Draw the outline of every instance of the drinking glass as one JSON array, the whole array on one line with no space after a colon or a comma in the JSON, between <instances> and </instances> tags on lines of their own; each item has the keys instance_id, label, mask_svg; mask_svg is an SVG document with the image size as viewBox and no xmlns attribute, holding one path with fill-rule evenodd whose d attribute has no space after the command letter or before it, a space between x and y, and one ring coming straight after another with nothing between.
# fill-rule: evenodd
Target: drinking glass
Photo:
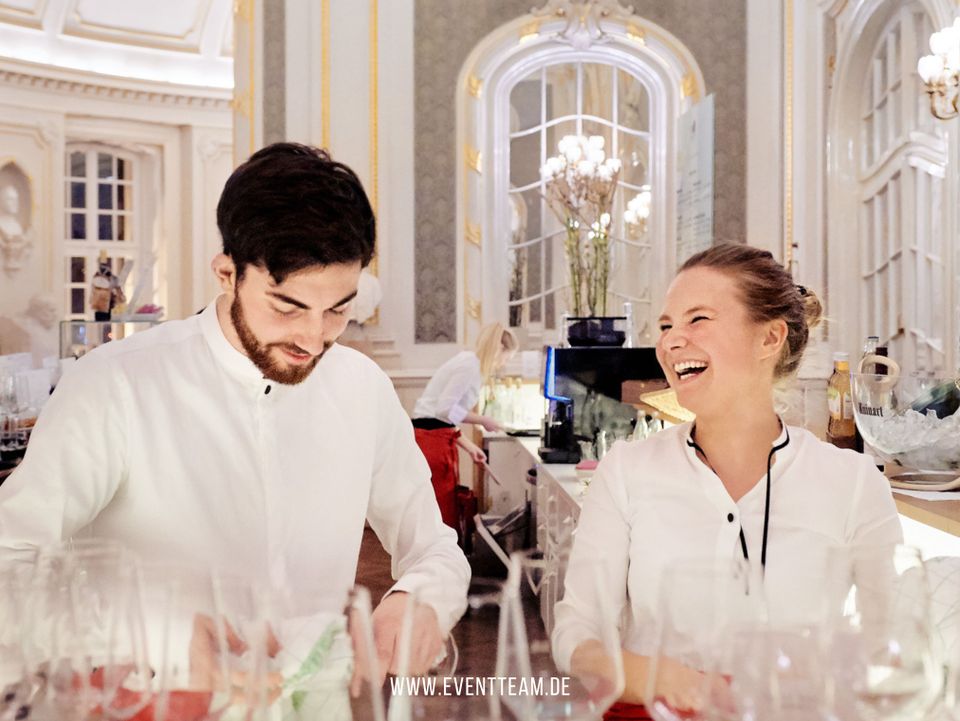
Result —
<instances>
[{"instance_id":1,"label":"drinking glass","mask_svg":"<svg viewBox=\"0 0 960 721\"><path fill-rule=\"evenodd\" d=\"M544 582L554 574L553 561L534 551L521 551L511 555L508 576L503 588L498 634L497 677L506 679L507 687L497 689L501 701L520 721L542 721L550 719L599 719L623 691L624 683L621 646L617 625L617 612L610 604L602 559L591 566L588 583L590 587L582 590L584 595L595 600L593 636L578 644L569 673L562 673L558 668L551 644L539 616L525 611L524 602L531 592L536 595L542 591Z\"/></svg>"},{"instance_id":2,"label":"drinking glass","mask_svg":"<svg viewBox=\"0 0 960 721\"><path fill-rule=\"evenodd\" d=\"M740 559L718 560L710 557L679 562L664 570L660 590L658 636L650 661L645 699L647 710L657 721L697 721L710 718L710 708L728 706L730 668L723 666L723 654L736 630L762 621L764 617L761 587L751 581L749 565Z\"/></svg>"},{"instance_id":3,"label":"drinking glass","mask_svg":"<svg viewBox=\"0 0 960 721\"><path fill-rule=\"evenodd\" d=\"M185 565L146 563L142 565L142 587L143 609L155 693L152 708L154 721L204 721L216 719L226 712L239 716L255 714L279 695L279 677L268 673L268 656L275 651L275 640L268 629L266 608L248 582L242 579Z\"/></svg>"},{"instance_id":4,"label":"drinking glass","mask_svg":"<svg viewBox=\"0 0 960 721\"><path fill-rule=\"evenodd\" d=\"M405 721L423 718L458 718L460 714L469 713L469 718L484 719L490 718L487 700L477 703L461 696L464 686L463 682L455 677L459 661L459 650L452 634L447 635L438 654L424 664L422 659L418 662L414 650L420 640L415 631L415 621L425 613L432 613L421 591L413 590L404 594L404 610L394 655L396 662L396 674L388 679L390 699L386 717L391 721ZM441 601L446 605L454 605L464 600L462 593L432 588L429 598Z\"/></svg>"},{"instance_id":5,"label":"drinking glass","mask_svg":"<svg viewBox=\"0 0 960 721\"><path fill-rule=\"evenodd\" d=\"M780 721L828 721L834 719L832 684L824 662L824 648L821 631L811 628L779 629L756 625L734 630L725 646L721 666L728 672L729 684L715 686L722 693L713 693L711 703L715 717L722 720L773 719Z\"/></svg>"},{"instance_id":6,"label":"drinking glass","mask_svg":"<svg viewBox=\"0 0 960 721\"><path fill-rule=\"evenodd\" d=\"M841 708L850 708L861 718L871 721L923 719L937 701L942 686L943 666L935 650L930 610L930 591L923 562L917 549L904 546L867 550L855 549L837 553L831 560L831 582L839 590L829 596L843 600L843 607L836 610L832 620L831 662L837 682L838 702Z\"/></svg>"},{"instance_id":7,"label":"drinking glass","mask_svg":"<svg viewBox=\"0 0 960 721\"><path fill-rule=\"evenodd\" d=\"M21 590L15 567L0 568L0 695L0 718L20 719L29 714L29 708L33 690L31 683L31 678L23 651L23 640L22 635L24 624Z\"/></svg>"}]
</instances>

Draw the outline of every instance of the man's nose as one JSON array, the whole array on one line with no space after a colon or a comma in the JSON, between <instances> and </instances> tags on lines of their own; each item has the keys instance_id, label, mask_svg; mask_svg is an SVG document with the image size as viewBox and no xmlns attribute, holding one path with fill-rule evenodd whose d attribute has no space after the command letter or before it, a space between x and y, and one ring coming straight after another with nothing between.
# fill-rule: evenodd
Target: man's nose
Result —
<instances>
[{"instance_id":1,"label":"man's nose","mask_svg":"<svg viewBox=\"0 0 960 721\"><path fill-rule=\"evenodd\" d=\"M302 350L314 356L320 355L324 349L324 343L326 336L325 321L314 319L310 321L306 321L294 338L294 343Z\"/></svg>"}]
</instances>

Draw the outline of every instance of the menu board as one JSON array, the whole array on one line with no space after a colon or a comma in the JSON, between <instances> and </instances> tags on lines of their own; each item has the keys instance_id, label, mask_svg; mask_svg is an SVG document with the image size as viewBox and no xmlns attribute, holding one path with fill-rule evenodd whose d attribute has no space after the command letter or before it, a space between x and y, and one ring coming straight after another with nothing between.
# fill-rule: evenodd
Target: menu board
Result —
<instances>
[{"instance_id":1,"label":"menu board","mask_svg":"<svg viewBox=\"0 0 960 721\"><path fill-rule=\"evenodd\" d=\"M677 264L681 264L692 255L711 246L713 242L714 182L714 97L712 93L682 114L678 121L677 232Z\"/></svg>"}]
</instances>

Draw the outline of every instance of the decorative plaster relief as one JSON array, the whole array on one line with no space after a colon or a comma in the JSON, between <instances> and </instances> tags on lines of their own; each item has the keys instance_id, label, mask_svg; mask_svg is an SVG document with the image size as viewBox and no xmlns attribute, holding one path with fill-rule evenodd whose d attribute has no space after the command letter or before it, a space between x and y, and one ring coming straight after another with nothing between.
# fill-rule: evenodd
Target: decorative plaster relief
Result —
<instances>
[{"instance_id":1,"label":"decorative plaster relief","mask_svg":"<svg viewBox=\"0 0 960 721\"><path fill-rule=\"evenodd\" d=\"M0 22L21 25L36 28L41 28L47 0L0 0Z\"/></svg>"},{"instance_id":2,"label":"decorative plaster relief","mask_svg":"<svg viewBox=\"0 0 960 721\"><path fill-rule=\"evenodd\" d=\"M134 103L195 108L206 108L229 111L231 106L231 94L229 90L217 91L195 92L185 87L179 92L155 90L118 84L114 85L50 75L44 75L0 67L0 85L5 85L99 98L104 98Z\"/></svg>"},{"instance_id":3,"label":"decorative plaster relief","mask_svg":"<svg viewBox=\"0 0 960 721\"><path fill-rule=\"evenodd\" d=\"M63 34L132 45L173 50L184 52L199 53L202 36L214 0L166 0L161 13L144 13L141 7L126 0L70 0L66 12L62 30ZM215 0L219 4L230 0Z\"/></svg>"},{"instance_id":4,"label":"decorative plaster relief","mask_svg":"<svg viewBox=\"0 0 960 721\"><path fill-rule=\"evenodd\" d=\"M9 161L0 170L0 256L5 274L12 277L22 268L31 255L34 242L31 230L32 220L32 191L30 179L17 163Z\"/></svg>"}]
</instances>

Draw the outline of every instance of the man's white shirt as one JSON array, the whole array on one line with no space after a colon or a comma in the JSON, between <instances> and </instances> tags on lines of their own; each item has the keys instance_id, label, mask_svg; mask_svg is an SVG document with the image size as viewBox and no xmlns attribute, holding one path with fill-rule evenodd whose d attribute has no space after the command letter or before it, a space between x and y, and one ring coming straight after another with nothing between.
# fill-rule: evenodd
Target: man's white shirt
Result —
<instances>
[{"instance_id":1,"label":"man's white shirt","mask_svg":"<svg viewBox=\"0 0 960 721\"><path fill-rule=\"evenodd\" d=\"M464 610L470 571L452 530L442 523L425 461L414 440L413 429L388 378L368 357L339 345L330 348L307 379L294 387L268 381L246 356L231 346L220 327L214 302L199 315L168 323L92 351L66 374L41 415L22 464L0 488L0 555L8 557L79 534L120 540L145 559L199 563L240 574L264 585L294 592L323 585L345 593L354 582L364 523L367 519L391 556L396 590L418 590L437 611L442 630L451 628Z\"/></svg>"}]
</instances>

